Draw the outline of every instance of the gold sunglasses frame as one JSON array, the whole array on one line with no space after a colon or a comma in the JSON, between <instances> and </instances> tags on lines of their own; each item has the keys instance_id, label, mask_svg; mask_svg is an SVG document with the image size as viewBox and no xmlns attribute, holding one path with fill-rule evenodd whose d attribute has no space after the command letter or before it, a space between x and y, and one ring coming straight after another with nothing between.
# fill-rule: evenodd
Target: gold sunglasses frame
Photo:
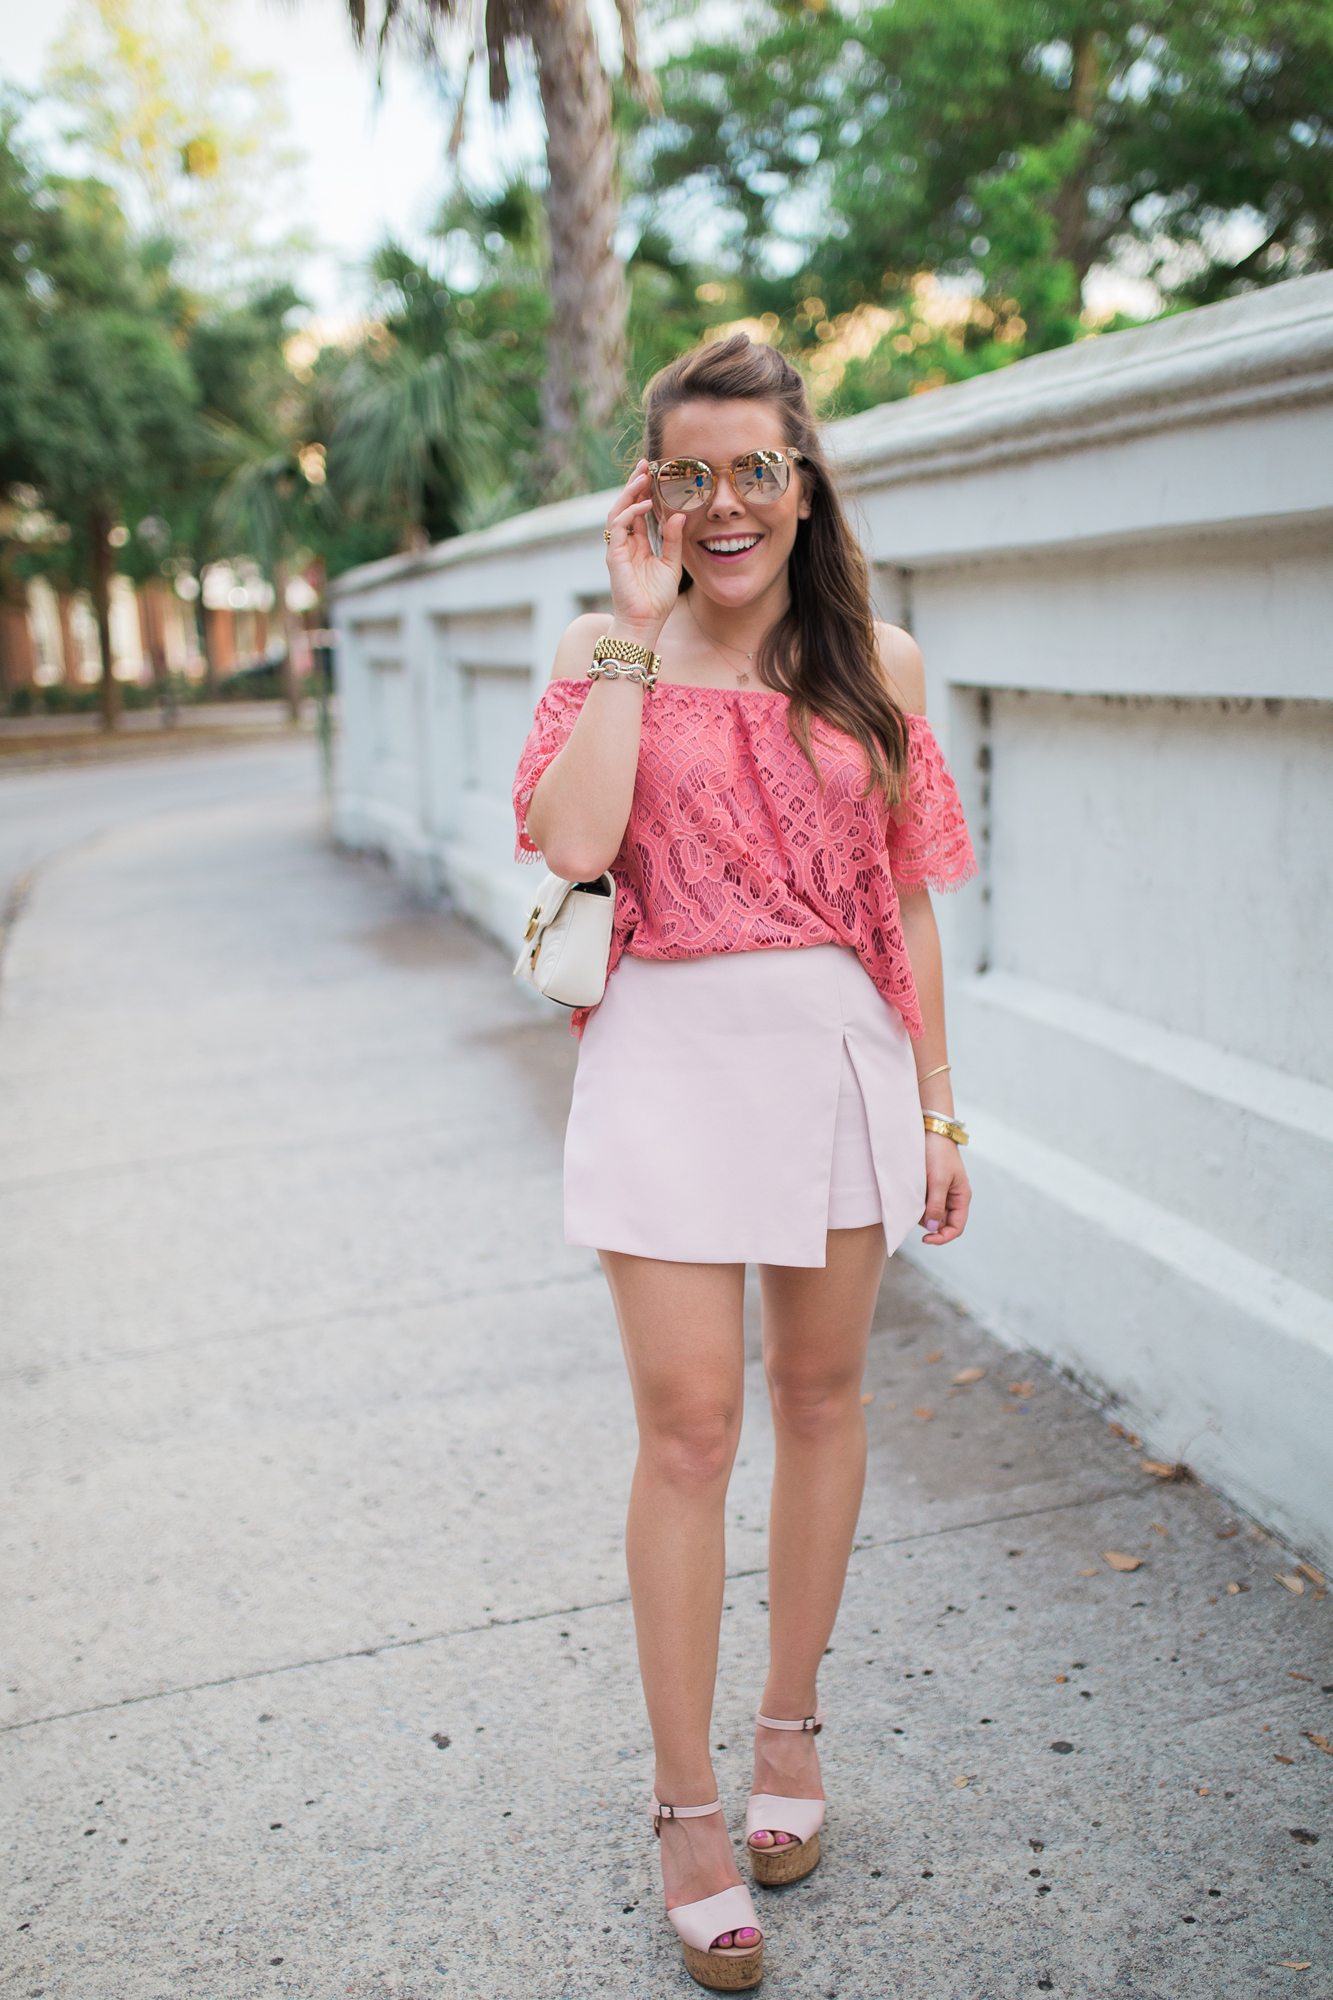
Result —
<instances>
[{"instance_id":1,"label":"gold sunglasses frame","mask_svg":"<svg viewBox=\"0 0 1333 2000\"><path fill-rule=\"evenodd\" d=\"M667 511L698 511L698 507L706 507L715 495L719 476L726 476L733 486L735 469L745 459L756 459L767 462L780 459L789 468L804 461L804 454L795 447L781 448L757 448L737 455L729 465L716 467L691 455L682 455L648 463L654 497L661 506L666 506L659 488L659 474L664 467L678 465L701 467L709 474L713 486L695 507ZM766 500L757 500L760 505L772 504ZM758 496L740 496L736 496L758 499ZM774 501L783 495L775 494Z\"/></svg>"}]
</instances>

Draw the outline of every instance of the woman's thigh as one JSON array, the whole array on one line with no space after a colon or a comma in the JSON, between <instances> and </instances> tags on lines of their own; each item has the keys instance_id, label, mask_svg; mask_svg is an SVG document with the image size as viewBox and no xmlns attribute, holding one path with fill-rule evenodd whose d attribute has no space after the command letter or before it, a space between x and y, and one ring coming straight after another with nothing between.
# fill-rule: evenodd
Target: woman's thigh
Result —
<instances>
[{"instance_id":1,"label":"woman's thigh","mask_svg":"<svg viewBox=\"0 0 1333 2000\"><path fill-rule=\"evenodd\" d=\"M600 1253L617 1315L641 1434L718 1429L738 1431L743 1400L743 1265L676 1263L605 1251Z\"/></svg>"},{"instance_id":2,"label":"woman's thigh","mask_svg":"<svg viewBox=\"0 0 1333 2000\"><path fill-rule=\"evenodd\" d=\"M883 1229L878 1223L864 1227L829 1231L824 1269L783 1266L760 1266L765 1368L772 1391L777 1395L825 1397L837 1394L851 1384L859 1389L873 1314L886 1259Z\"/></svg>"}]
</instances>

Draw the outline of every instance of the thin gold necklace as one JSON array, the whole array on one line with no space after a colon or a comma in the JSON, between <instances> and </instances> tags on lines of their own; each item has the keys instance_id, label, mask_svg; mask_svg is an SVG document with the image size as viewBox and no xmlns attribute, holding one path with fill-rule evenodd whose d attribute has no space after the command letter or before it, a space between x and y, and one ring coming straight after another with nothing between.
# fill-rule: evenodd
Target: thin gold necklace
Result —
<instances>
[{"instance_id":1,"label":"thin gold necklace","mask_svg":"<svg viewBox=\"0 0 1333 2000\"><path fill-rule=\"evenodd\" d=\"M703 629L687 596L686 607L700 635L710 647L722 657L721 647L726 643L714 641ZM732 666L723 658L723 664L727 664L736 677L738 684L743 685L749 683L750 675ZM745 651L745 656L749 661L753 661L753 651L730 647L726 649L735 652Z\"/></svg>"}]
</instances>

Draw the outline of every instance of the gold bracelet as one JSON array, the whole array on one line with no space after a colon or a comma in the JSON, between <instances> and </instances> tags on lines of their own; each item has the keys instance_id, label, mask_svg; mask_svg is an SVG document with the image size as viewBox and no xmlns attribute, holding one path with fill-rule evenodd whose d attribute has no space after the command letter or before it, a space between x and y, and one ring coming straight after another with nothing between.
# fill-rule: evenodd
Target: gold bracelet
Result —
<instances>
[{"instance_id":1,"label":"gold bracelet","mask_svg":"<svg viewBox=\"0 0 1333 2000\"><path fill-rule=\"evenodd\" d=\"M941 1115L922 1112L924 1129L946 1137L961 1147L970 1143L966 1127L956 1120L946 1118Z\"/></svg>"},{"instance_id":2,"label":"gold bracelet","mask_svg":"<svg viewBox=\"0 0 1333 2000\"><path fill-rule=\"evenodd\" d=\"M936 1075L947 1072L951 1070L951 1063L945 1062L929 1072L919 1079L919 1083L929 1080Z\"/></svg>"},{"instance_id":3,"label":"gold bracelet","mask_svg":"<svg viewBox=\"0 0 1333 2000\"><path fill-rule=\"evenodd\" d=\"M662 664L659 656L646 647L604 636L595 644L589 678L625 678L639 680L647 693L655 686ZM607 672L606 663L612 663L619 671Z\"/></svg>"}]
</instances>

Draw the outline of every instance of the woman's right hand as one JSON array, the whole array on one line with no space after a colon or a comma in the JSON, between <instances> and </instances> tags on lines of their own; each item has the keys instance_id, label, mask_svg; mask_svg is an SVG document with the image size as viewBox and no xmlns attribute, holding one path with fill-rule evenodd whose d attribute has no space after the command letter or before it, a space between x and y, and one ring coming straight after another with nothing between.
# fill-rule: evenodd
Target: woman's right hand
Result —
<instances>
[{"instance_id":1,"label":"woman's right hand","mask_svg":"<svg viewBox=\"0 0 1333 2000\"><path fill-rule=\"evenodd\" d=\"M646 635L640 642L651 646L677 600L682 570L683 513L674 514L661 526L662 556L654 555L649 543L645 516L652 510L651 480L646 461L641 459L608 515L607 525L610 535L607 552L615 629Z\"/></svg>"}]
</instances>

